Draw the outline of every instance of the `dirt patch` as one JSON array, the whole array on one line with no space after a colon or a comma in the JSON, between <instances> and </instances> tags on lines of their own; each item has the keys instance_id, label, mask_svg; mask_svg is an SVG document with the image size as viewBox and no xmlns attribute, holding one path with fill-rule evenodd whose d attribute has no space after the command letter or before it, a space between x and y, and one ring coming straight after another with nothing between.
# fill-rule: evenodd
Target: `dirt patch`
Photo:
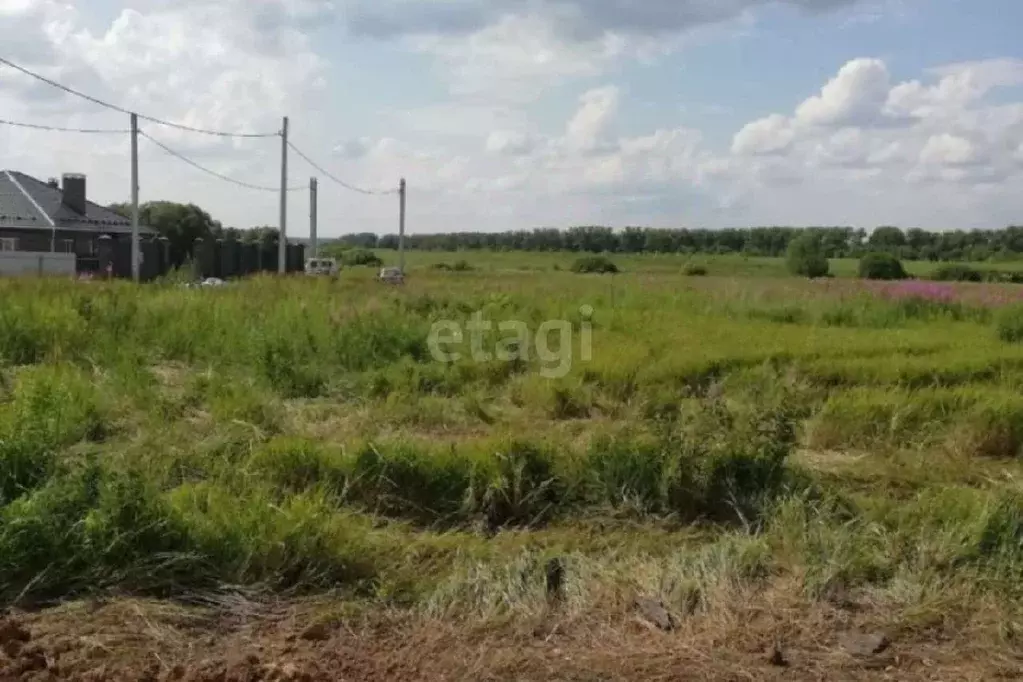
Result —
<instances>
[{"instance_id":1,"label":"dirt patch","mask_svg":"<svg viewBox=\"0 0 1023 682\"><path fill-rule=\"evenodd\" d=\"M852 612L825 604L796 604L763 599L731 614L672 615L681 619L672 632L664 632L632 616L547 612L497 624L436 622L405 613L380 612L353 620L322 617L334 606L322 602L255 604L243 601L219 607L182 607L159 602L119 601L106 604L72 604L33 614L11 614L0 623L0 681L22 682L52 680L226 682L417 680L652 680L922 680L945 679L970 680L1018 679L1023 673L1023 653L1010 644L994 644L979 631L960 627L951 632L881 632L885 614Z\"/></svg>"}]
</instances>

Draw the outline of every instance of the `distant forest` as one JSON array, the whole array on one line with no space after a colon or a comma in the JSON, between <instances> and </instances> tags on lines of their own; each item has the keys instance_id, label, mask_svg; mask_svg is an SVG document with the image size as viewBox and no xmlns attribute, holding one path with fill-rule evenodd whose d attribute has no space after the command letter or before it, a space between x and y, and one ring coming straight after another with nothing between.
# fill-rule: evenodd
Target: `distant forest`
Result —
<instances>
[{"instance_id":1,"label":"distant forest","mask_svg":"<svg viewBox=\"0 0 1023 682\"><path fill-rule=\"evenodd\" d=\"M652 253L741 254L753 256L783 256L791 239L807 232L817 235L828 258L856 258L867 252L878 251L888 252L908 260L953 261L985 261L995 259L1014 259L1023 255L1023 225L994 230L931 232L917 228L905 230L895 227L881 227L869 232L863 229L844 227L764 227L729 229L663 229L632 227L617 231L607 227L588 226L565 229L541 229L496 233L474 232L406 235L406 247L412 250L443 251L480 250L561 251L599 253ZM347 246L365 248L398 249L398 235L348 234L337 241Z\"/></svg>"}]
</instances>

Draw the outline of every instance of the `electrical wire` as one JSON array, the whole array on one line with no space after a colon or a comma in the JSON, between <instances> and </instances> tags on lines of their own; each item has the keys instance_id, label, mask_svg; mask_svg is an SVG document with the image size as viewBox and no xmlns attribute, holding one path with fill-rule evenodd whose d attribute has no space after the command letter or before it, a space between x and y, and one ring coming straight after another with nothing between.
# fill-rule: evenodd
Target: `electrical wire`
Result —
<instances>
[{"instance_id":1,"label":"electrical wire","mask_svg":"<svg viewBox=\"0 0 1023 682\"><path fill-rule=\"evenodd\" d=\"M140 129L139 135L144 137L170 155L175 157L193 167L212 176L227 182L250 189L272 192L280 192L280 187L270 187L249 183L235 179L205 167L192 160L180 153L175 151L152 137ZM307 189L303 186L289 187L287 191L292 192Z\"/></svg>"},{"instance_id":2,"label":"electrical wire","mask_svg":"<svg viewBox=\"0 0 1023 682\"><path fill-rule=\"evenodd\" d=\"M37 130L60 132L84 133L91 134L127 134L131 131L127 129L100 129L72 128L37 124L0 119L0 125L4 125Z\"/></svg>"},{"instance_id":3,"label":"electrical wire","mask_svg":"<svg viewBox=\"0 0 1023 682\"><path fill-rule=\"evenodd\" d=\"M336 177L319 165L289 141L288 146L315 169L328 178L345 188L352 191L368 195L388 195L398 193L397 189L381 191L368 190L354 186Z\"/></svg>"},{"instance_id":4,"label":"electrical wire","mask_svg":"<svg viewBox=\"0 0 1023 682\"><path fill-rule=\"evenodd\" d=\"M280 136L280 132L268 133L240 133L220 131L199 128L172 122L137 113L78 91L30 70L0 56L0 63L67 93L86 100L103 107L126 114L135 114L138 118L154 124L175 128L190 132L214 136L236 138L267 138Z\"/></svg>"}]
</instances>

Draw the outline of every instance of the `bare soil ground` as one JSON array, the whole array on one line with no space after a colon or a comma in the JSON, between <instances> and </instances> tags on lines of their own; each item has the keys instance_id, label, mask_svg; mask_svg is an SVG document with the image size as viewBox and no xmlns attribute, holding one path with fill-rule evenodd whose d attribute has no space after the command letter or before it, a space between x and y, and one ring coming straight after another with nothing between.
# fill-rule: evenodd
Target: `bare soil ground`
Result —
<instances>
[{"instance_id":1,"label":"bare soil ground","mask_svg":"<svg viewBox=\"0 0 1023 682\"><path fill-rule=\"evenodd\" d=\"M778 595L761 595L727 612L672 619L672 631L661 630L633 604L598 614L563 614L556 610L499 623L435 621L395 611L341 618L341 610L323 602L257 603L241 599L205 608L135 600L76 603L33 613L10 612L0 622L0 680L22 682L52 680L180 680L186 682L421 680L630 680L990 680L1023 678L1023 649L1010 633L994 634L981 622L933 622L918 627L898 626L882 609L852 601L812 604Z\"/></svg>"}]
</instances>

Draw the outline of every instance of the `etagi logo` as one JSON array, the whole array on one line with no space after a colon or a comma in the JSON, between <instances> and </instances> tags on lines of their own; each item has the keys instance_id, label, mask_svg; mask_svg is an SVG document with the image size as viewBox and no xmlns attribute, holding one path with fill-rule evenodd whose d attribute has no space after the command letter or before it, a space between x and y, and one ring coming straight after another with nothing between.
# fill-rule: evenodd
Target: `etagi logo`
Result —
<instances>
[{"instance_id":1,"label":"etagi logo","mask_svg":"<svg viewBox=\"0 0 1023 682\"><path fill-rule=\"evenodd\" d=\"M485 318L482 312L477 311L465 325L453 320L441 320L432 325L427 341L432 356L437 362L452 363L462 360L466 337L469 342L469 356L475 362L489 362L495 359L506 362L527 362L536 357L540 363L540 376L551 379L562 378L570 372L574 361L589 362L592 358L592 306L585 305L580 308L578 351L575 347L573 323L565 319L544 321L533 331L526 322L519 320L507 320L496 322ZM500 337L491 343L495 329Z\"/></svg>"}]
</instances>

